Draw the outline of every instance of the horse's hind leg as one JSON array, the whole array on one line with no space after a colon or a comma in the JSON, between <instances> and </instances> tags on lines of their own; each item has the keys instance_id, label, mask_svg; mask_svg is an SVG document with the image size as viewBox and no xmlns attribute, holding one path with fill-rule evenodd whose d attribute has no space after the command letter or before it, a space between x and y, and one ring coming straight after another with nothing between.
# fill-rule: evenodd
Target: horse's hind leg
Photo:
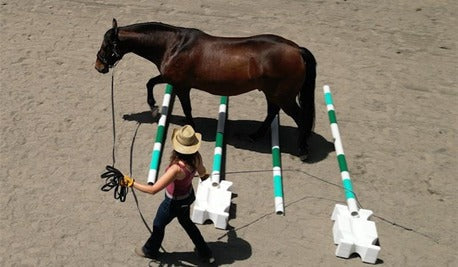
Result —
<instances>
[{"instance_id":1,"label":"horse's hind leg","mask_svg":"<svg viewBox=\"0 0 458 267\"><path fill-rule=\"evenodd\" d=\"M296 102L294 98L286 103L281 105L281 107L285 112L288 115L295 121L298 126L299 133L298 138L299 156L302 161L307 160L308 156L308 146L307 142L308 136L306 129L306 125L305 114L303 110L299 106Z\"/></svg>"},{"instance_id":2,"label":"horse's hind leg","mask_svg":"<svg viewBox=\"0 0 458 267\"><path fill-rule=\"evenodd\" d=\"M259 129L254 133L248 136L252 140L260 139L259 138L265 135L271 124L273 120L278 113L280 109L280 107L267 99L267 115L265 119Z\"/></svg>"},{"instance_id":3,"label":"horse's hind leg","mask_svg":"<svg viewBox=\"0 0 458 267\"><path fill-rule=\"evenodd\" d=\"M192 110L190 98L190 92L191 88L183 88L179 87L181 88L176 88L175 92L179 99L181 103L184 114L186 119L186 123L190 125L194 128L195 128L195 124L192 115Z\"/></svg>"},{"instance_id":4,"label":"horse's hind leg","mask_svg":"<svg viewBox=\"0 0 458 267\"><path fill-rule=\"evenodd\" d=\"M148 81L146 85L147 89L147 103L149 104L152 114L153 118L157 118L159 114L159 109L154 98L153 91L154 86L157 84L164 83L163 79L164 78L160 75L157 76L152 78Z\"/></svg>"}]
</instances>

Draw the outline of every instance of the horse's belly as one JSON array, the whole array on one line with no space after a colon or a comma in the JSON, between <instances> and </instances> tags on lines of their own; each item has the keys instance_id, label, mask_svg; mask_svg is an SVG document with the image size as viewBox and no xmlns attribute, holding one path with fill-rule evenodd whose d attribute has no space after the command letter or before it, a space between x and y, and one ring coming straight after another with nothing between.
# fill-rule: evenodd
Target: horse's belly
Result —
<instances>
[{"instance_id":1,"label":"horse's belly","mask_svg":"<svg viewBox=\"0 0 458 267\"><path fill-rule=\"evenodd\" d=\"M192 88L199 89L215 95L219 95L232 96L241 94L260 88L254 83L249 83L241 84L226 82L227 83L213 82L215 83L196 84L192 86Z\"/></svg>"},{"instance_id":2,"label":"horse's belly","mask_svg":"<svg viewBox=\"0 0 458 267\"><path fill-rule=\"evenodd\" d=\"M232 62L222 66L220 65L216 65L201 72L195 75L191 78L193 81L193 88L200 89L216 95L237 95L259 88L260 74L258 71L253 70L253 67L248 64L243 64L247 62L238 62L239 64Z\"/></svg>"}]
</instances>

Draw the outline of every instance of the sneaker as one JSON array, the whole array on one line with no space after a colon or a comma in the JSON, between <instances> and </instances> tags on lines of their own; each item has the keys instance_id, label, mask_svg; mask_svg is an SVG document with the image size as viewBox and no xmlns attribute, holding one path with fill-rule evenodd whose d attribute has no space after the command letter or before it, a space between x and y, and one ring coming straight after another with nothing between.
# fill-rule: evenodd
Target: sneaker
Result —
<instances>
[{"instance_id":1,"label":"sneaker","mask_svg":"<svg viewBox=\"0 0 458 267\"><path fill-rule=\"evenodd\" d=\"M160 255L160 253L151 253L145 252L145 251L144 247L136 247L134 250L135 253L139 256L147 258L156 260L159 259Z\"/></svg>"}]
</instances>

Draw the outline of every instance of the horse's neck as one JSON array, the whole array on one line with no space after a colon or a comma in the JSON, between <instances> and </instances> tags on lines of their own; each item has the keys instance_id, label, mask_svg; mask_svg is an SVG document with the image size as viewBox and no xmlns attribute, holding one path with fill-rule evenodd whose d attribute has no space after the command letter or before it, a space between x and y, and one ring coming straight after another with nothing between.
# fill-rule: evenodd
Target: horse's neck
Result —
<instances>
[{"instance_id":1,"label":"horse's neck","mask_svg":"<svg viewBox=\"0 0 458 267\"><path fill-rule=\"evenodd\" d=\"M119 34L119 38L122 45L125 49L126 53L131 52L152 62L159 67L161 63L163 56L170 44L175 39L176 33L171 31L163 31L151 32L147 33L127 31L120 30Z\"/></svg>"}]
</instances>

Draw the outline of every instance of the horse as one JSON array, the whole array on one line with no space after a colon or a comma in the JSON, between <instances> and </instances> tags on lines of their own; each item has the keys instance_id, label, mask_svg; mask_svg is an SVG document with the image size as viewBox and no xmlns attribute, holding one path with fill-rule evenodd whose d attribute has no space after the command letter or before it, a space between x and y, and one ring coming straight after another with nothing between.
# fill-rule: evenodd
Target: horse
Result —
<instances>
[{"instance_id":1,"label":"horse","mask_svg":"<svg viewBox=\"0 0 458 267\"><path fill-rule=\"evenodd\" d=\"M118 27L117 20L113 19L111 28L106 31L100 49L97 53L95 67L98 72L105 74L127 53L133 53L150 61L155 64L160 74L147 81L147 102L155 116L159 114L153 94L154 85L165 83L171 84L181 103L187 123L194 126L190 96L191 88L202 90L215 95L230 96L242 94L256 89L262 91L267 101L267 115L258 130L248 136L255 140L265 135L277 113L281 109L294 120L298 127L298 155L302 161L306 161L308 154L308 140L315 122L315 100L316 60L312 53L307 49L298 45L292 41L277 35L265 34L248 37L223 37L213 36L198 29L174 26L158 22L147 22Z\"/></svg>"}]
</instances>

